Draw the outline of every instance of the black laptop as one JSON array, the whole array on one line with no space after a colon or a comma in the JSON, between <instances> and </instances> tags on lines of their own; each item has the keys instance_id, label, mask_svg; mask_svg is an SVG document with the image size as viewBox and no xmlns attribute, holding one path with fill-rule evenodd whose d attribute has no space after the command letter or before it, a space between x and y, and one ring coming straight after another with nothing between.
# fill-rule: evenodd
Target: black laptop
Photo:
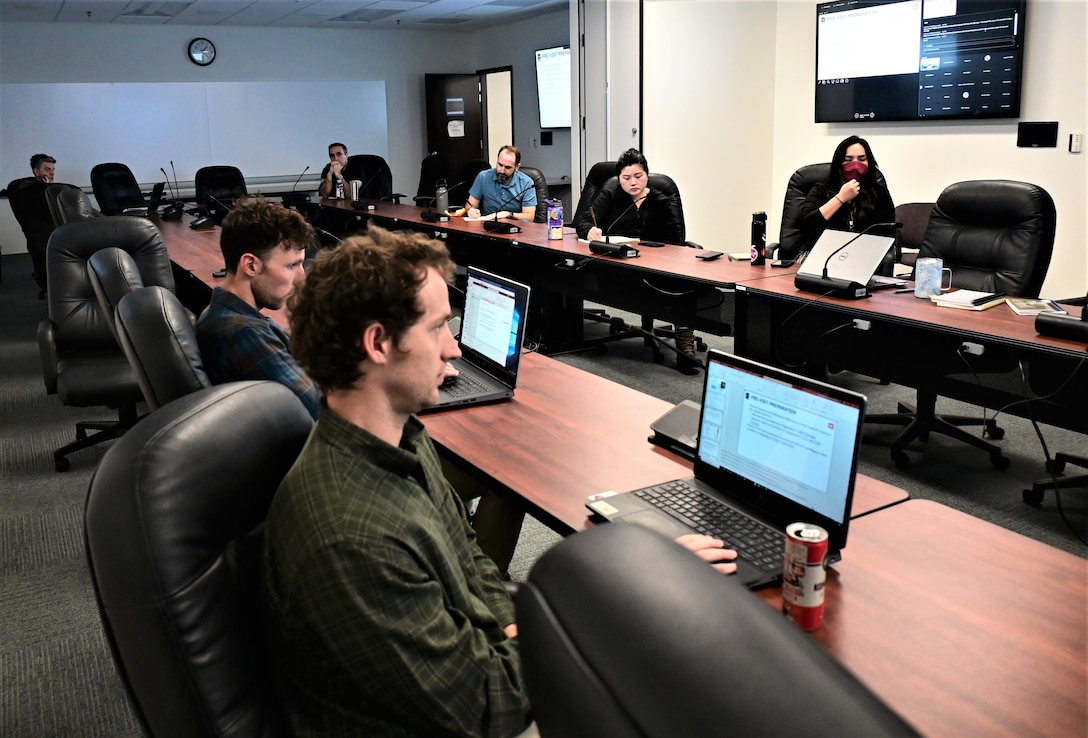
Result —
<instances>
[{"instance_id":1,"label":"black laptop","mask_svg":"<svg viewBox=\"0 0 1088 738\"><path fill-rule=\"evenodd\" d=\"M154 185L150 197L147 207L139 207L125 208L122 214L141 216L147 216L156 213L162 201L166 182L161 182Z\"/></svg>"},{"instance_id":2,"label":"black laptop","mask_svg":"<svg viewBox=\"0 0 1088 738\"><path fill-rule=\"evenodd\" d=\"M598 516L608 520L641 523L672 537L693 532L716 535L740 553L737 576L750 588L772 583L781 577L785 527L794 522L815 523L829 532L829 561L837 561L846 542L866 403L864 395L712 349L708 355L694 468L695 476L623 494L608 492L590 497L586 505Z\"/></svg>"},{"instance_id":3,"label":"black laptop","mask_svg":"<svg viewBox=\"0 0 1088 738\"><path fill-rule=\"evenodd\" d=\"M456 378L443 383L440 389L438 402L427 411L499 401L512 398L516 385L528 314L530 290L528 286L474 267L469 267L459 345L462 357L452 362L460 373Z\"/></svg>"}]
</instances>

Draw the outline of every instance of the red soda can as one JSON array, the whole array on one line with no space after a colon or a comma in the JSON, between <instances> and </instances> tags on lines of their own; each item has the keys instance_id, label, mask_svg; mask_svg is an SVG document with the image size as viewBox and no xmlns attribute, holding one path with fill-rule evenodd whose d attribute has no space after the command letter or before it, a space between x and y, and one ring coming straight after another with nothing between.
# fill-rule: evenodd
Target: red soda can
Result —
<instances>
[{"instance_id":1,"label":"red soda can","mask_svg":"<svg viewBox=\"0 0 1088 738\"><path fill-rule=\"evenodd\" d=\"M821 526L805 523L793 523L786 527L784 566L784 579L782 588L783 614L803 630L810 631L819 627L823 622L824 602L824 588L826 576L825 561L827 556L829 535Z\"/></svg>"}]
</instances>

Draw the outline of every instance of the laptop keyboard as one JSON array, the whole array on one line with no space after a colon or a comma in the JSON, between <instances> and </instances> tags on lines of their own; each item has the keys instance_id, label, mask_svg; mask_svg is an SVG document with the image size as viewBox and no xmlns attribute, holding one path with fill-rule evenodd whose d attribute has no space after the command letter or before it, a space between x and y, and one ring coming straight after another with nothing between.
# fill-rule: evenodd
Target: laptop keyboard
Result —
<instances>
[{"instance_id":1,"label":"laptop keyboard","mask_svg":"<svg viewBox=\"0 0 1088 738\"><path fill-rule=\"evenodd\" d=\"M488 385L473 376L466 373L462 373L449 383L443 382L441 389L448 395L455 398L478 394L488 390Z\"/></svg>"},{"instance_id":2,"label":"laptop keyboard","mask_svg":"<svg viewBox=\"0 0 1088 738\"><path fill-rule=\"evenodd\" d=\"M722 539L728 548L735 549L740 557L764 572L781 572L783 564L784 546L784 534L700 492L693 487L681 481L674 481L636 491L632 493L664 512L676 518L694 531Z\"/></svg>"}]
</instances>

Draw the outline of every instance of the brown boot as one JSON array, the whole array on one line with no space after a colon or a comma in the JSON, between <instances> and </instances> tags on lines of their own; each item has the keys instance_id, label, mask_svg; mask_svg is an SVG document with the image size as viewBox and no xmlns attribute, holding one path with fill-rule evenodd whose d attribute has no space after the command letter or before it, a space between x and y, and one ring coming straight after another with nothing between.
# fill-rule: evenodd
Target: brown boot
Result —
<instances>
[{"instance_id":1,"label":"brown boot","mask_svg":"<svg viewBox=\"0 0 1088 738\"><path fill-rule=\"evenodd\" d=\"M695 337L693 329L682 329L677 331L675 338L675 344L677 349L680 353L677 358L677 367L682 373L689 374L694 374L698 371L699 362L695 346Z\"/></svg>"}]
</instances>

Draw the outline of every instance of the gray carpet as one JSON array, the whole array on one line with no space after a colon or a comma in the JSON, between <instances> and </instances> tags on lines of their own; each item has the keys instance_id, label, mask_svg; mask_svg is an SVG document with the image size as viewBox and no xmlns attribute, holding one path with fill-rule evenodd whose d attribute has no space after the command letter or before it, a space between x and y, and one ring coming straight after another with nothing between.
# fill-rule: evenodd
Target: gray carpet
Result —
<instances>
[{"instance_id":1,"label":"gray carpet","mask_svg":"<svg viewBox=\"0 0 1088 738\"><path fill-rule=\"evenodd\" d=\"M129 707L103 635L84 558L81 514L89 479L105 447L87 449L71 456L72 470L60 475L53 468L51 450L72 439L76 420L109 419L107 411L64 408L57 398L45 395L34 332L47 311L31 281L28 255L3 256L3 282L0 286L0 422L0 620L3 624L3 640L0 644L0 735L21 737L138 736L141 731ZM1005 473L992 469L985 455L936 436L922 451L912 453L915 463L906 474L891 464L886 446L895 432L890 429L867 430L862 471L902 487L916 497L939 501L1082 556L1088 552L1067 530L1056 512L1052 492L1040 509L1022 504L1019 490L1042 472L1041 452L1027 422L1011 418L1001 421L1008 433L1002 445L1014 463ZM669 366L646 361L638 341L611 344L607 352L566 355L562 360L674 403L699 396L702 376L683 376ZM532 520L527 521L510 574L523 579L533 561L559 538ZM903 388L883 387L863 377L839 374L834 379L869 394L874 409L892 411L897 399L911 396ZM1083 437L1043 427L1051 449L1083 448ZM1064 495L1073 520L1084 535L1088 505L1080 492ZM730 340L710 338L711 344L728 349Z\"/></svg>"}]
</instances>

